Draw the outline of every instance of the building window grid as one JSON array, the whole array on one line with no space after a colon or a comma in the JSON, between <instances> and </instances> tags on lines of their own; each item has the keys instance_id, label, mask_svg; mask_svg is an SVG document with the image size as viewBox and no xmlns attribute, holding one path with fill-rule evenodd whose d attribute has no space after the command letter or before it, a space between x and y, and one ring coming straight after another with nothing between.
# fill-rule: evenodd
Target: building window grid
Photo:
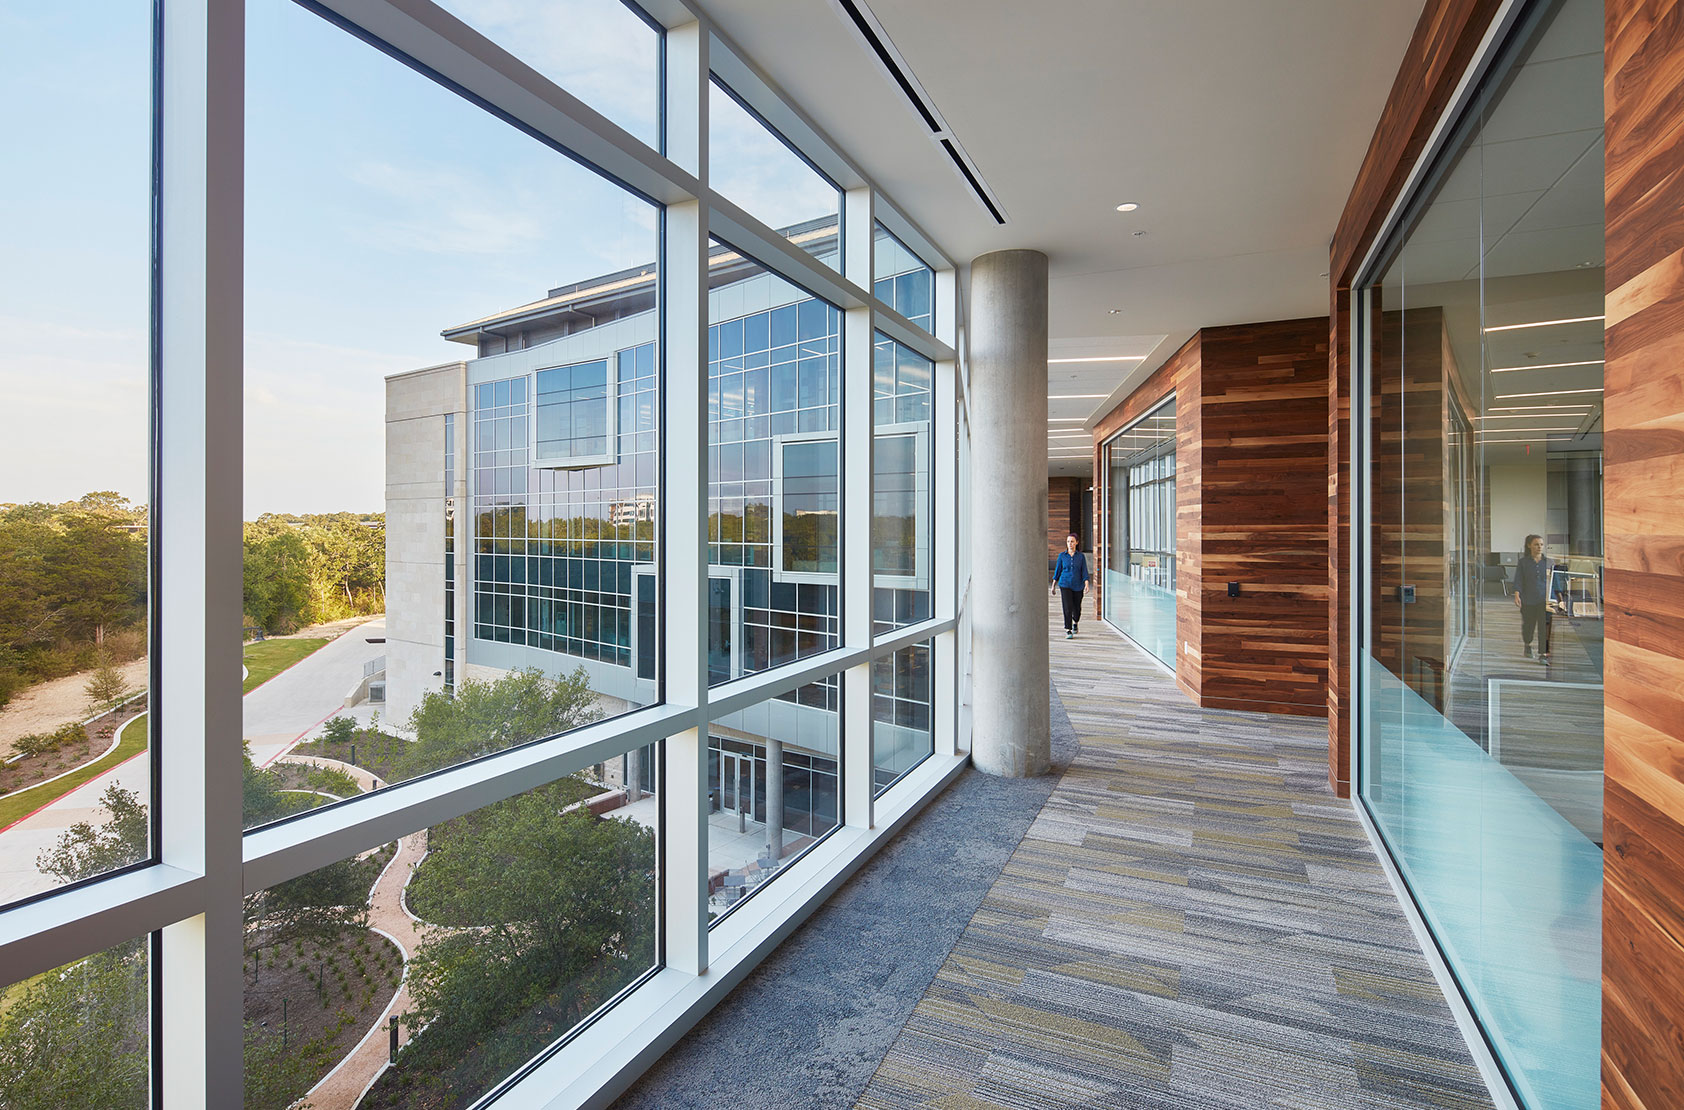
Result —
<instances>
[{"instance_id":1,"label":"building window grid","mask_svg":"<svg viewBox=\"0 0 1684 1110\"><path fill-rule=\"evenodd\" d=\"M516 399L512 380L508 397L494 396L491 407L471 422L473 435L470 473L474 480L473 503L472 548L476 559L485 555L509 557L512 578L514 557L525 556L524 545L536 538L527 523L525 513L514 499L527 492L525 460L517 458L525 449L514 446L525 438L519 435L519 425L527 418L525 398ZM113 929L106 925L86 931L88 951L105 946ZM167 920L156 910L148 910L146 918L159 917L158 927L169 928L179 914L202 914L203 908L169 910ZM832 705L840 698L835 678L811 685L825 690L824 700ZM237 95L237 87L220 87L221 77L214 75L207 78L213 94ZM153 1074L155 1099L171 1100L161 1074ZM640 553L647 549L652 560L653 538L645 541L641 533L629 544ZM208 895L191 893L181 905L201 908ZM211 38L224 37L223 46L236 45L238 40L229 37L223 28L211 27ZM190 1035L190 1025L177 1030L154 1029L153 1036ZM344 833L316 832L312 837L335 842L346 838ZM111 885L106 886L120 902L134 896ZM181 1078L191 1088L199 1085L190 1073ZM214 1084L204 1093L212 1102L216 1099ZM654 434L649 434L647 451L654 450ZM155 993L162 988L155 977L150 986ZM173 57L187 58L189 51L175 51ZM214 1067L206 1074L213 1079L220 1068ZM20 912L16 908L0 912L0 916ZM294 830L309 829L309 823L301 823ZM210 888L199 884L194 891L205 891ZM454 527L450 531L450 543L454 546ZM165 1026L174 1024L167 1012ZM192 34L192 29L169 34ZM206 986L207 993L218 993L213 987ZM515 628L512 617L506 627ZM642 440L636 446L645 450ZM191 1021L184 1012L180 1018Z\"/></svg>"}]
</instances>

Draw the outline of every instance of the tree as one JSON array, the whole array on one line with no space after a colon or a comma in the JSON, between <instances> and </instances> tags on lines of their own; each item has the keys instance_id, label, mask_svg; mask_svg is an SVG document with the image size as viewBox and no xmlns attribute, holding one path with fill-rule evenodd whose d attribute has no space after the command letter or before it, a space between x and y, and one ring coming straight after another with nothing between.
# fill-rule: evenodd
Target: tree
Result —
<instances>
[{"instance_id":1,"label":"tree","mask_svg":"<svg viewBox=\"0 0 1684 1110\"><path fill-rule=\"evenodd\" d=\"M493 682L470 680L458 684L453 697L437 690L424 695L407 725L416 738L398 764L404 777L412 777L536 739L554 735L596 719L600 716L583 667L560 679L551 679L535 668L514 671Z\"/></svg>"},{"instance_id":2,"label":"tree","mask_svg":"<svg viewBox=\"0 0 1684 1110\"><path fill-rule=\"evenodd\" d=\"M261 522L245 525L244 550L244 607L246 615L259 627L267 631L291 631L307 622L307 608L310 596L310 552L303 536L286 524Z\"/></svg>"},{"instance_id":3,"label":"tree","mask_svg":"<svg viewBox=\"0 0 1684 1110\"><path fill-rule=\"evenodd\" d=\"M130 693L130 687L119 669L105 659L96 668L84 688L90 710L99 710L114 706Z\"/></svg>"},{"instance_id":4,"label":"tree","mask_svg":"<svg viewBox=\"0 0 1684 1110\"><path fill-rule=\"evenodd\" d=\"M654 964L655 844L653 832L631 822L596 818L584 809L561 813L566 792L554 785L511 798L432 831L429 855L412 880L412 902L453 923L483 927L432 933L421 945L411 966L412 1028L427 1027L413 1044L417 1074L467 1061L473 1072L494 1078L528 1057L535 1046L525 1037L498 1034L512 1023L554 1039Z\"/></svg>"},{"instance_id":5,"label":"tree","mask_svg":"<svg viewBox=\"0 0 1684 1110\"><path fill-rule=\"evenodd\" d=\"M108 817L98 824L86 821L75 823L61 835L53 846L37 855L37 868L62 882L67 883L109 872L140 861L146 856L149 826L147 810L137 794L112 783L102 793L100 803Z\"/></svg>"},{"instance_id":6,"label":"tree","mask_svg":"<svg viewBox=\"0 0 1684 1110\"><path fill-rule=\"evenodd\" d=\"M148 1014L150 1009L144 941L136 939L36 978L20 987L0 1014L0 1107L77 1107L86 1110L144 1110L149 1104Z\"/></svg>"},{"instance_id":7,"label":"tree","mask_svg":"<svg viewBox=\"0 0 1684 1110\"><path fill-rule=\"evenodd\" d=\"M46 562L51 581L50 592L63 631L99 645L111 626L132 623L144 615L146 598L146 541L127 530L131 522L126 512L114 511L98 499L91 508L79 508L60 514L59 528L47 550Z\"/></svg>"}]
</instances>

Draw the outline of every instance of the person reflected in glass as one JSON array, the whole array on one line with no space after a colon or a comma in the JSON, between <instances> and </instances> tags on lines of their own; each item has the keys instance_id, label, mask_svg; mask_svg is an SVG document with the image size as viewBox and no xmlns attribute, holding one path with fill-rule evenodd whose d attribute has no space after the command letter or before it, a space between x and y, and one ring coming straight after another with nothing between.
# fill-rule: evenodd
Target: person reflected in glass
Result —
<instances>
[{"instance_id":1,"label":"person reflected in glass","mask_svg":"<svg viewBox=\"0 0 1684 1110\"><path fill-rule=\"evenodd\" d=\"M1077 633L1081 614L1081 608L1086 586L1091 577L1084 553L1078 550L1079 538L1076 533L1069 533L1066 542L1066 551L1059 554L1053 568L1053 588L1061 595L1066 639L1074 638Z\"/></svg>"},{"instance_id":2,"label":"person reflected in glass","mask_svg":"<svg viewBox=\"0 0 1684 1110\"><path fill-rule=\"evenodd\" d=\"M1521 634L1526 658L1534 658L1533 645L1534 635L1538 638L1538 660L1546 664L1549 659L1548 605L1551 591L1553 564L1543 553L1544 544L1541 535L1529 534L1525 541L1525 550L1516 563L1512 597L1521 614Z\"/></svg>"}]
</instances>

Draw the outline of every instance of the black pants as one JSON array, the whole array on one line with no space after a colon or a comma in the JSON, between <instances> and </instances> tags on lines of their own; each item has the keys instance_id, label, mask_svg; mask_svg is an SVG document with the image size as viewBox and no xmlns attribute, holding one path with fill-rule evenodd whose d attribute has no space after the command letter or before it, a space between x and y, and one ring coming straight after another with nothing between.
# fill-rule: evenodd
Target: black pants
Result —
<instances>
[{"instance_id":1,"label":"black pants","mask_svg":"<svg viewBox=\"0 0 1684 1110\"><path fill-rule=\"evenodd\" d=\"M1547 633L1543 630L1546 618L1547 603L1541 602L1536 604L1522 604L1520 608L1522 620L1522 638L1525 646L1530 647L1536 633L1539 640L1540 652L1548 653Z\"/></svg>"},{"instance_id":2,"label":"black pants","mask_svg":"<svg viewBox=\"0 0 1684 1110\"><path fill-rule=\"evenodd\" d=\"M1065 632L1075 631L1081 616L1081 606L1085 591L1060 587L1063 610Z\"/></svg>"}]
</instances>

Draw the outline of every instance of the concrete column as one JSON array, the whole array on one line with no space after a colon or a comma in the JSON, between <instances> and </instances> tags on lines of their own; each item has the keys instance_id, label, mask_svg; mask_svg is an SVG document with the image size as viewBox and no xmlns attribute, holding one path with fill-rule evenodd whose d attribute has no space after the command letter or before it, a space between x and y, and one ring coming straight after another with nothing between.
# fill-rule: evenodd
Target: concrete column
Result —
<instances>
[{"instance_id":1,"label":"concrete column","mask_svg":"<svg viewBox=\"0 0 1684 1110\"><path fill-rule=\"evenodd\" d=\"M1030 250L1006 250L980 256L972 262L969 346L972 487L972 618L974 711L972 760L981 771L1011 778L1044 774L1050 767L1049 650L1046 611L1049 575L1045 539L1048 501L1046 449L1048 317L1048 263L1045 254Z\"/></svg>"},{"instance_id":2,"label":"concrete column","mask_svg":"<svg viewBox=\"0 0 1684 1110\"><path fill-rule=\"evenodd\" d=\"M783 853L785 813L784 794L784 746L781 741L768 739L766 751L766 824L768 839L766 854L775 863L781 862Z\"/></svg>"}]
</instances>

